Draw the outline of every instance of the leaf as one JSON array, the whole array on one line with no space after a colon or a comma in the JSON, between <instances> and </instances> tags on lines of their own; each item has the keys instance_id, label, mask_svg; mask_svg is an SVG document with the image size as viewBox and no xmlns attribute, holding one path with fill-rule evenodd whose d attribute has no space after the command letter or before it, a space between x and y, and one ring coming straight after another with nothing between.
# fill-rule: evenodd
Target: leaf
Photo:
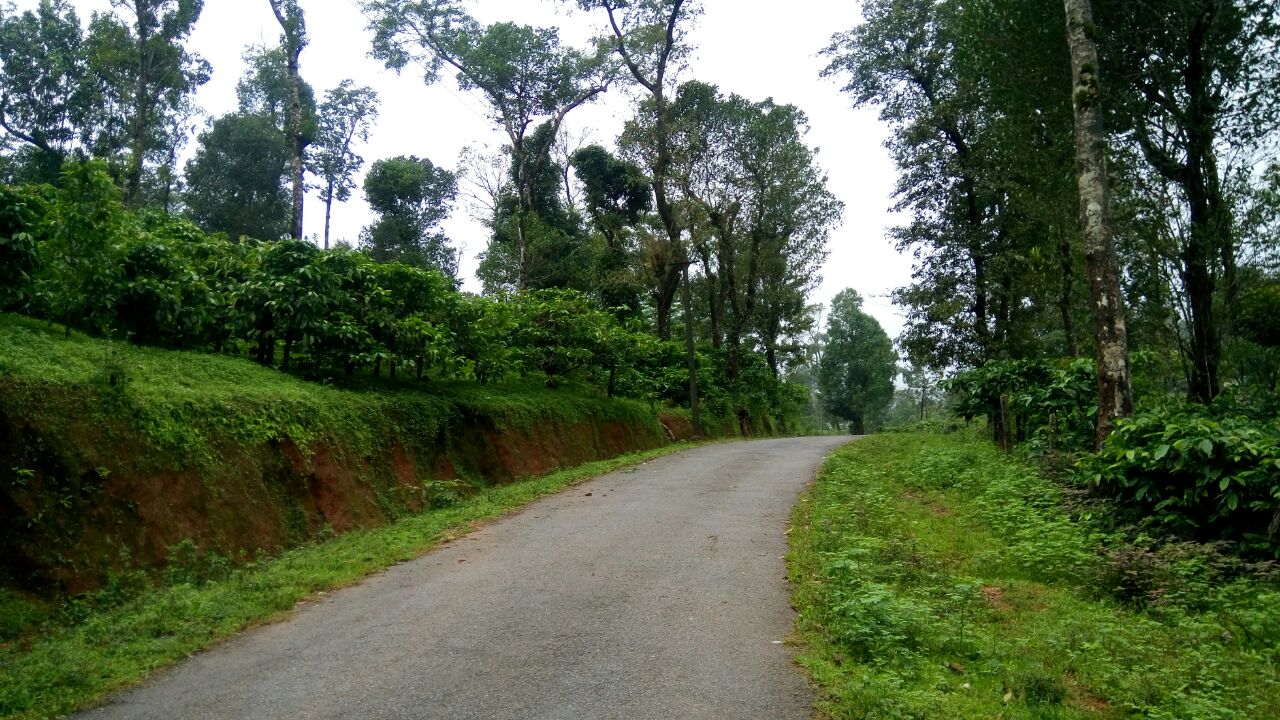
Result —
<instances>
[{"instance_id":1,"label":"leaf","mask_svg":"<svg viewBox=\"0 0 1280 720\"><path fill-rule=\"evenodd\" d=\"M1172 447L1168 444L1162 444L1156 448L1153 454L1153 459L1158 460L1163 459L1169 452Z\"/></svg>"},{"instance_id":2,"label":"leaf","mask_svg":"<svg viewBox=\"0 0 1280 720\"><path fill-rule=\"evenodd\" d=\"M1207 456L1211 456L1213 454L1214 446L1213 441L1207 438L1201 440L1198 446L1201 451Z\"/></svg>"}]
</instances>

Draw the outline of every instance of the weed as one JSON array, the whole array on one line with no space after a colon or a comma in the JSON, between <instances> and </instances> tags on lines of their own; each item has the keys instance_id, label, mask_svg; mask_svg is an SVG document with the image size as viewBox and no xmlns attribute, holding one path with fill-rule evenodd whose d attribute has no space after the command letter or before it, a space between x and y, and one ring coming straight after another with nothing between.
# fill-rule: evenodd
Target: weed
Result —
<instances>
[{"instance_id":1,"label":"weed","mask_svg":"<svg viewBox=\"0 0 1280 720\"><path fill-rule=\"evenodd\" d=\"M1161 543L1109 534L1065 510L1063 491L1027 466L962 433L935 435L900 433L855 442L829 457L813 489L795 511L788 560L803 647L801 661L826 693L822 708L833 718L1079 719L1135 717L1204 720L1280 717L1280 587L1211 546Z\"/></svg>"}]
</instances>

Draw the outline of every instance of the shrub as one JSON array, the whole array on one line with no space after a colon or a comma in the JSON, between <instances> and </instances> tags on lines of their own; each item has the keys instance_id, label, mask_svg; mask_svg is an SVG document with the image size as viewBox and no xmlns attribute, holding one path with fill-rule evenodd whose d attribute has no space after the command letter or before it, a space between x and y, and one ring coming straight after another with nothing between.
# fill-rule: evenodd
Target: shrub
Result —
<instances>
[{"instance_id":1,"label":"shrub","mask_svg":"<svg viewBox=\"0 0 1280 720\"><path fill-rule=\"evenodd\" d=\"M1081 465L1085 480L1102 492L1116 498L1122 511L1177 533L1202 540L1227 539L1245 542L1248 547L1280 557L1280 543L1276 543L1276 518L1280 516L1280 426L1275 421L1263 422L1236 415L1217 417L1207 407L1172 404L1142 412L1131 419L1119 421L1101 452Z\"/></svg>"}]
</instances>

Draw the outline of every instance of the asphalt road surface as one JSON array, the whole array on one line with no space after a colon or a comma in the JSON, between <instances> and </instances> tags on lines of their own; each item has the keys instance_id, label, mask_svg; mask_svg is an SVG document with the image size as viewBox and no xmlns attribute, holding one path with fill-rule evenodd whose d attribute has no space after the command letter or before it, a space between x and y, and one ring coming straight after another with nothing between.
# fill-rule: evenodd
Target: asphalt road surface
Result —
<instances>
[{"instance_id":1,"label":"asphalt road surface","mask_svg":"<svg viewBox=\"0 0 1280 720\"><path fill-rule=\"evenodd\" d=\"M523 720L751 718L765 720L808 719L812 694L785 641L794 625L783 561L788 512L824 456L848 437L767 440L713 445L687 450L579 485L360 584L309 603L287 621L251 630L80 716L87 718L386 719Z\"/></svg>"}]
</instances>

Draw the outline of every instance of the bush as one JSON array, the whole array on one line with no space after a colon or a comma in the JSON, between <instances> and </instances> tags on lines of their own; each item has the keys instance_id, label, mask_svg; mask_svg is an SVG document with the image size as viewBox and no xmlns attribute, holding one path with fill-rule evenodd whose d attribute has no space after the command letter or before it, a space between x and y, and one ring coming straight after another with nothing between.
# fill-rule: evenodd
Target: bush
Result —
<instances>
[{"instance_id":1,"label":"bush","mask_svg":"<svg viewBox=\"0 0 1280 720\"><path fill-rule=\"evenodd\" d=\"M1119 500L1119 508L1133 518L1149 522L1176 533L1201 540L1225 539L1242 542L1250 549L1280 557L1280 546L1276 537L1276 518L1280 516L1280 425L1275 421L1258 421L1240 415L1215 416L1211 409L1193 405L1172 404L1142 412L1130 419L1119 421L1099 454L1081 465L1085 480L1100 491Z\"/></svg>"},{"instance_id":2,"label":"bush","mask_svg":"<svg viewBox=\"0 0 1280 720\"><path fill-rule=\"evenodd\" d=\"M967 420L985 414L991 421L997 443L1008 450L1015 442L1028 442L1035 451L1058 450L1078 451L1089 449L1093 446L1097 410L1096 393L1096 378L1093 361L1084 359L1073 359L1055 363L1026 360L991 361L981 367L959 373L945 384L958 400L953 412Z\"/></svg>"}]
</instances>

